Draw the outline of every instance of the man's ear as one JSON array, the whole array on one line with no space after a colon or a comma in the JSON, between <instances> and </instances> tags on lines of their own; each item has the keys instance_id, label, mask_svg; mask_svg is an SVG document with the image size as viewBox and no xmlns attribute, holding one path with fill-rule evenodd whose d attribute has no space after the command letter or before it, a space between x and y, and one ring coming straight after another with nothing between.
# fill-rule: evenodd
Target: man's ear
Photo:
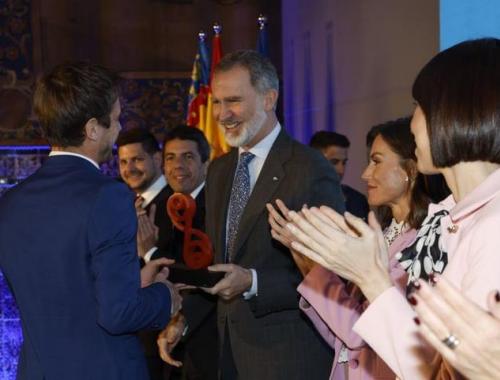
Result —
<instances>
[{"instance_id":1,"label":"man's ear","mask_svg":"<svg viewBox=\"0 0 500 380\"><path fill-rule=\"evenodd\" d=\"M84 130L86 138L92 141L96 141L99 139L100 135L99 124L96 118L90 118L85 125Z\"/></svg>"},{"instance_id":2,"label":"man's ear","mask_svg":"<svg viewBox=\"0 0 500 380\"><path fill-rule=\"evenodd\" d=\"M264 108L266 112L273 111L276 107L276 105L278 97L278 91L274 89L269 89L264 96Z\"/></svg>"}]
</instances>

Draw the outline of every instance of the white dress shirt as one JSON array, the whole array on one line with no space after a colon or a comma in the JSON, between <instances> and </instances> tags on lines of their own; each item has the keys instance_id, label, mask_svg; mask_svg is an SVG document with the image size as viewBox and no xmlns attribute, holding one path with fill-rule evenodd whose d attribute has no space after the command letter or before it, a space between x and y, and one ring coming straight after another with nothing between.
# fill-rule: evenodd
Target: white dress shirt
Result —
<instances>
[{"instance_id":1,"label":"white dress shirt","mask_svg":"<svg viewBox=\"0 0 500 380\"><path fill-rule=\"evenodd\" d=\"M143 193L139 194L144 200L141 206L142 208L146 208L163 189L166 185L167 187L167 182L164 176L165 175L160 175Z\"/></svg>"}]
</instances>

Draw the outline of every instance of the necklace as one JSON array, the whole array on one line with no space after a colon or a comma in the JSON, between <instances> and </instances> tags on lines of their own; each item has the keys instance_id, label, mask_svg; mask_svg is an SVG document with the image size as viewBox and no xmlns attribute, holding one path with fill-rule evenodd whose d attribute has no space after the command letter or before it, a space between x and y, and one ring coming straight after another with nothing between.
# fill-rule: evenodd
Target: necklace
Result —
<instances>
[{"instance_id":1,"label":"necklace","mask_svg":"<svg viewBox=\"0 0 500 380\"><path fill-rule=\"evenodd\" d=\"M403 233L406 228L405 227L405 222L403 221L399 222L399 223L393 218L390 225L384 230L383 234L387 245L389 246L393 243L395 239Z\"/></svg>"}]
</instances>

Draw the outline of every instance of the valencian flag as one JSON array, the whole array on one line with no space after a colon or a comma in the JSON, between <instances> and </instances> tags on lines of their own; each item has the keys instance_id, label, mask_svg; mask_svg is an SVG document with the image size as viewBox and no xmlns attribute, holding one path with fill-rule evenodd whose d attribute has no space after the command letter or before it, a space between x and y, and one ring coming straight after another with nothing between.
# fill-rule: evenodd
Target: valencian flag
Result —
<instances>
[{"instance_id":1,"label":"valencian flag","mask_svg":"<svg viewBox=\"0 0 500 380\"><path fill-rule=\"evenodd\" d=\"M259 31L257 45L257 49L256 49L259 53L268 58L269 58L269 47L268 43L267 24L267 17L261 14L258 18Z\"/></svg>"},{"instance_id":2,"label":"valencian flag","mask_svg":"<svg viewBox=\"0 0 500 380\"><path fill-rule=\"evenodd\" d=\"M210 61L208 49L206 45L204 32L199 33L198 51L195 58L191 77L192 81L189 91L189 95L187 121L187 125L196 127L197 126L203 130L200 125L200 120L204 120L206 117L206 108L209 89Z\"/></svg>"},{"instance_id":3,"label":"valencian flag","mask_svg":"<svg viewBox=\"0 0 500 380\"><path fill-rule=\"evenodd\" d=\"M217 157L229 151L229 147L226 143L222 132L213 116L213 102L210 87L209 90L207 100L207 111L205 120L200 119L200 127L204 132L212 148L212 158ZM210 78L209 86L210 85L214 74L214 69L222 57L222 51L220 35L221 33L221 28L219 24L215 23L213 27L214 33L212 44L212 54Z\"/></svg>"}]
</instances>

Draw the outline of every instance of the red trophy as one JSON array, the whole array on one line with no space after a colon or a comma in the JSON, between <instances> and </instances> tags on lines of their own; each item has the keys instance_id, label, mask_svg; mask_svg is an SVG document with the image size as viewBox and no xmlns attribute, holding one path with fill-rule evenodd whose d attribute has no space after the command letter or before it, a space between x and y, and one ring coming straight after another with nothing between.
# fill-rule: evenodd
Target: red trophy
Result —
<instances>
[{"instance_id":1,"label":"red trophy","mask_svg":"<svg viewBox=\"0 0 500 380\"><path fill-rule=\"evenodd\" d=\"M183 257L186 266L191 269L200 269L205 268L211 264L213 260L213 252L212 245L207 235L203 232L192 227L193 218L196 212L196 204L193 198L189 195L179 193L175 193L167 200L167 212L174 226L179 230L184 232Z\"/></svg>"}]
</instances>

